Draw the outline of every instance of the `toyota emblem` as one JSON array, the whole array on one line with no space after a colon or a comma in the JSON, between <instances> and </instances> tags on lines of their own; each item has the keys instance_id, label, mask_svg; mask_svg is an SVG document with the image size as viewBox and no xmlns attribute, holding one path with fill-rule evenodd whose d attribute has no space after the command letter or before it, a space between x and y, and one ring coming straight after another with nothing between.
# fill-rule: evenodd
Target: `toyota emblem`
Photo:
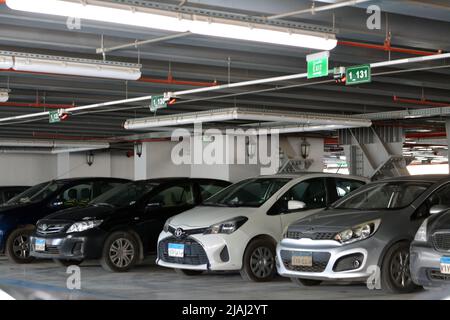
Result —
<instances>
[{"instance_id":1,"label":"toyota emblem","mask_svg":"<svg viewBox=\"0 0 450 320\"><path fill-rule=\"evenodd\" d=\"M175 231L174 235L178 238L182 237L182 236L184 233L183 229L179 228L178 227Z\"/></svg>"},{"instance_id":2,"label":"toyota emblem","mask_svg":"<svg viewBox=\"0 0 450 320\"><path fill-rule=\"evenodd\" d=\"M44 231L46 231L48 228L47 224L43 224L42 226L41 224L41 229Z\"/></svg>"}]
</instances>

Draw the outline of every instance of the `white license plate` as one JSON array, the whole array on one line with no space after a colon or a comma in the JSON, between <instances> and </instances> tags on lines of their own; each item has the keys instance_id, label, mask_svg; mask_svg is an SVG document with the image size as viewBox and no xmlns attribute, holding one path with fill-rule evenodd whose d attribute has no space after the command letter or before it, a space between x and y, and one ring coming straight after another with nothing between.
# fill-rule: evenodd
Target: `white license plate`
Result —
<instances>
[{"instance_id":1,"label":"white license plate","mask_svg":"<svg viewBox=\"0 0 450 320\"><path fill-rule=\"evenodd\" d=\"M35 251L45 251L46 248L46 244L45 239L35 239Z\"/></svg>"},{"instance_id":2,"label":"white license plate","mask_svg":"<svg viewBox=\"0 0 450 320\"><path fill-rule=\"evenodd\" d=\"M311 267L313 266L313 261L312 252L294 252L292 255L292 260L291 262L292 266Z\"/></svg>"},{"instance_id":3,"label":"white license plate","mask_svg":"<svg viewBox=\"0 0 450 320\"><path fill-rule=\"evenodd\" d=\"M450 257L442 257L440 261L440 265L441 273L444 274L450 274Z\"/></svg>"},{"instance_id":4,"label":"white license plate","mask_svg":"<svg viewBox=\"0 0 450 320\"><path fill-rule=\"evenodd\" d=\"M168 246L168 254L170 257L174 257L183 258L184 256L184 244L179 244L169 243Z\"/></svg>"}]
</instances>

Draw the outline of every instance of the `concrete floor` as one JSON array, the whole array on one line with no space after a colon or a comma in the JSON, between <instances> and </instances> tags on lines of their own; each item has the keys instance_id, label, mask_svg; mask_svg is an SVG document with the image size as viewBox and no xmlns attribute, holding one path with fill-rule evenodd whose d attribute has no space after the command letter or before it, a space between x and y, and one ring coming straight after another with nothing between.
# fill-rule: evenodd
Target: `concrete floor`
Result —
<instances>
[{"instance_id":1,"label":"concrete floor","mask_svg":"<svg viewBox=\"0 0 450 320\"><path fill-rule=\"evenodd\" d=\"M300 288L292 283L287 279L279 277L274 281L269 283L256 283L244 282L238 274L209 274L192 277L183 277L171 270L158 267L149 261L127 273L115 274L104 271L95 261L83 263L81 267L81 290L68 290L66 285L68 275L65 268L58 266L52 262L37 262L27 265L20 265L12 264L4 257L0 257L0 289L17 299L143 299L156 300L160 299L169 300L173 299L206 300L214 299L231 300L249 299L254 300L339 299L441 299L449 295L449 290L423 291L414 294L402 295L388 295L380 291L370 291L363 285L355 284L351 285L327 284L312 288Z\"/></svg>"}]
</instances>

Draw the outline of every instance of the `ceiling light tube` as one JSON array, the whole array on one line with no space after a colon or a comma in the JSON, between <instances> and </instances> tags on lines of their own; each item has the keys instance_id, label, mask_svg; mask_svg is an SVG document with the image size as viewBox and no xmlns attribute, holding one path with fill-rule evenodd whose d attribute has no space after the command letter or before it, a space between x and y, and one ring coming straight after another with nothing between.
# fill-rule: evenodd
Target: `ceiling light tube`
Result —
<instances>
[{"instance_id":1,"label":"ceiling light tube","mask_svg":"<svg viewBox=\"0 0 450 320\"><path fill-rule=\"evenodd\" d=\"M141 65L137 64L95 60L53 56L37 54L10 52L3 51L5 56L9 55L13 61L11 68L17 71L21 71L46 73L92 77L126 80L138 80L141 76Z\"/></svg>"},{"instance_id":2,"label":"ceiling light tube","mask_svg":"<svg viewBox=\"0 0 450 320\"><path fill-rule=\"evenodd\" d=\"M331 50L336 47L337 41L334 35L288 28L266 24L251 23L203 16L192 14L185 14L140 7L132 7L121 4L104 2L93 0L86 0L82 2L77 0L6 0L6 4L12 9L29 12L62 16L67 16L91 20L164 30L178 32L190 32L194 34L276 44L322 50Z\"/></svg>"},{"instance_id":3,"label":"ceiling light tube","mask_svg":"<svg viewBox=\"0 0 450 320\"><path fill-rule=\"evenodd\" d=\"M13 66L13 57L6 55L0 55L0 69L11 69Z\"/></svg>"}]
</instances>

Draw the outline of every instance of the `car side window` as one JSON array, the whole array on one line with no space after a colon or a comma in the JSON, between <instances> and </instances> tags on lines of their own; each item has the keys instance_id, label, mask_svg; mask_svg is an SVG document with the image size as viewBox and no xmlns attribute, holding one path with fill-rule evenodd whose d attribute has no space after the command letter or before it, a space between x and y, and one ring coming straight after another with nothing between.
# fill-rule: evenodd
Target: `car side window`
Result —
<instances>
[{"instance_id":1,"label":"car side window","mask_svg":"<svg viewBox=\"0 0 450 320\"><path fill-rule=\"evenodd\" d=\"M340 178L336 178L335 181L336 190L338 198L339 200L348 194L364 185L365 183L361 181L345 179Z\"/></svg>"},{"instance_id":2,"label":"car side window","mask_svg":"<svg viewBox=\"0 0 450 320\"><path fill-rule=\"evenodd\" d=\"M327 204L327 194L326 190L325 179L321 178L315 178L307 180L301 182L292 187L279 199L271 210L269 214L274 214L289 213L288 206L288 202L292 200L299 201L305 203L305 208L302 210L316 209L321 208L325 208Z\"/></svg>"},{"instance_id":3,"label":"car side window","mask_svg":"<svg viewBox=\"0 0 450 320\"><path fill-rule=\"evenodd\" d=\"M92 198L92 183L85 183L76 185L70 187L61 193L57 198L60 203L64 206L69 206L69 207L73 206L86 205Z\"/></svg>"},{"instance_id":4,"label":"car side window","mask_svg":"<svg viewBox=\"0 0 450 320\"><path fill-rule=\"evenodd\" d=\"M414 214L413 219L425 218L429 216L431 207L438 205L448 206L450 209L450 184L448 184L443 186L431 194L423 204L418 208Z\"/></svg>"},{"instance_id":5,"label":"car side window","mask_svg":"<svg viewBox=\"0 0 450 320\"><path fill-rule=\"evenodd\" d=\"M95 198L118 186L122 184L118 182L106 181L100 181L95 183L95 187L93 191L93 198Z\"/></svg>"},{"instance_id":6,"label":"car side window","mask_svg":"<svg viewBox=\"0 0 450 320\"><path fill-rule=\"evenodd\" d=\"M149 200L148 203L156 203L160 205L158 206L163 208L170 207L174 207L189 204L195 204L193 188L192 184L185 184L183 185L171 186L163 190Z\"/></svg>"},{"instance_id":7,"label":"car side window","mask_svg":"<svg viewBox=\"0 0 450 320\"><path fill-rule=\"evenodd\" d=\"M202 181L198 183L201 200L205 200L225 188L225 184L220 184L216 182L212 181L211 182L207 181Z\"/></svg>"}]
</instances>

